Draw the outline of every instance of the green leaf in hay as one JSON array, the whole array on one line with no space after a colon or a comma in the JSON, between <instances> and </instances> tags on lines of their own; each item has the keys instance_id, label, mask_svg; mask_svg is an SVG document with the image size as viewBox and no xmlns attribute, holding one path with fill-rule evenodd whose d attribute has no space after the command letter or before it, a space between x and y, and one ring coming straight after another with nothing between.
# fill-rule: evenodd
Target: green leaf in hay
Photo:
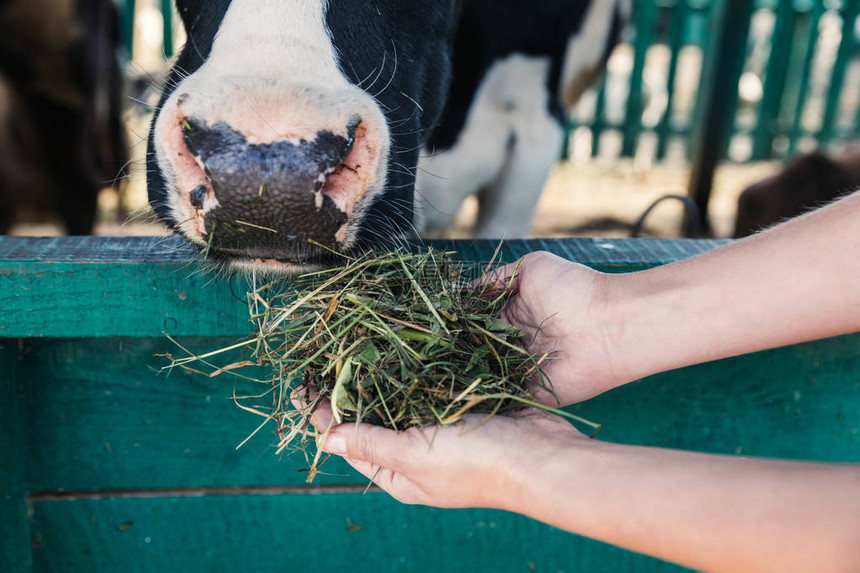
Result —
<instances>
[{"instance_id":1,"label":"green leaf in hay","mask_svg":"<svg viewBox=\"0 0 860 573\"><path fill-rule=\"evenodd\" d=\"M500 319L491 316L487 316L482 318L485 326L488 331L495 333L507 335L513 337L518 337L522 336L522 331L519 329Z\"/></svg>"},{"instance_id":2,"label":"green leaf in hay","mask_svg":"<svg viewBox=\"0 0 860 573\"><path fill-rule=\"evenodd\" d=\"M453 308L454 304L450 297L445 293L441 293L432 297L434 305L433 306L438 310L442 310L446 311Z\"/></svg>"},{"instance_id":3,"label":"green leaf in hay","mask_svg":"<svg viewBox=\"0 0 860 573\"><path fill-rule=\"evenodd\" d=\"M357 411L357 407L349 393L348 385L352 378L352 360L345 360L339 374L338 375L331 393L331 399L336 415L337 422L340 423L340 413L346 411Z\"/></svg>"},{"instance_id":4,"label":"green leaf in hay","mask_svg":"<svg viewBox=\"0 0 860 573\"><path fill-rule=\"evenodd\" d=\"M490 371L489 365L486 359L490 352L489 348L485 345L478 347L471 356L468 363L463 371L468 378L476 378Z\"/></svg>"},{"instance_id":5,"label":"green leaf in hay","mask_svg":"<svg viewBox=\"0 0 860 573\"><path fill-rule=\"evenodd\" d=\"M377 365L381 360L381 355L379 351L371 340L364 344L358 356L368 365Z\"/></svg>"}]
</instances>

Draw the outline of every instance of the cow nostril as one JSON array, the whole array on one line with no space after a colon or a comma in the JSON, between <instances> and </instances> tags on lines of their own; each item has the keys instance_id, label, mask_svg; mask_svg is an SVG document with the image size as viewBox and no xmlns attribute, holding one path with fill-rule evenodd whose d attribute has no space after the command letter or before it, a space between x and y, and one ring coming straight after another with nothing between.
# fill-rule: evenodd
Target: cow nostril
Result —
<instances>
[{"instance_id":1,"label":"cow nostril","mask_svg":"<svg viewBox=\"0 0 860 573\"><path fill-rule=\"evenodd\" d=\"M198 209L203 209L206 196L208 192L208 188L204 185L200 185L190 192L190 201L193 206Z\"/></svg>"}]
</instances>

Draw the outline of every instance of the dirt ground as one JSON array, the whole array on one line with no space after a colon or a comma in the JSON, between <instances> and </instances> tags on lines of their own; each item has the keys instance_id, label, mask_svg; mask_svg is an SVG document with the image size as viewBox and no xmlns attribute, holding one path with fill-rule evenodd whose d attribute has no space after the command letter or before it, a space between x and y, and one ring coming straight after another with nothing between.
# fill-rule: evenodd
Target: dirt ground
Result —
<instances>
[{"instance_id":1,"label":"dirt ground","mask_svg":"<svg viewBox=\"0 0 860 573\"><path fill-rule=\"evenodd\" d=\"M585 162L565 162L556 167L544 188L532 229L532 237L627 237L632 225L651 203L667 194L686 194L690 170L684 165L659 164L645 168L637 167L633 160L615 160L610 163L598 161ZM758 163L741 165L726 164L717 171L710 207L710 221L716 237L730 237L733 230L738 195L750 184L772 174L779 169L780 163ZM667 238L679 237L683 211L679 202L664 202L652 212L646 223L644 236ZM475 217L477 201L469 201L460 212L454 226L447 235L453 238L467 238Z\"/></svg>"}]
</instances>

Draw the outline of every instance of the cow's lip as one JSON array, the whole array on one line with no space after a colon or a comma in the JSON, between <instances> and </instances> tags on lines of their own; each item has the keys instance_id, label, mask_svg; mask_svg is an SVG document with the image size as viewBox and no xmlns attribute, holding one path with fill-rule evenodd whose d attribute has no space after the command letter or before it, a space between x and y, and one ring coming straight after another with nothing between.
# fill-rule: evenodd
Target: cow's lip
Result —
<instances>
[{"instance_id":1,"label":"cow's lip","mask_svg":"<svg viewBox=\"0 0 860 573\"><path fill-rule=\"evenodd\" d=\"M290 251L282 249L265 249L261 248L243 249L220 248L209 251L206 255L211 259L227 263L252 264L266 266L276 269L280 267L288 267L287 269L297 266L305 267L311 265L329 266L339 258L337 252L333 250L328 250L309 244L300 251Z\"/></svg>"}]
</instances>

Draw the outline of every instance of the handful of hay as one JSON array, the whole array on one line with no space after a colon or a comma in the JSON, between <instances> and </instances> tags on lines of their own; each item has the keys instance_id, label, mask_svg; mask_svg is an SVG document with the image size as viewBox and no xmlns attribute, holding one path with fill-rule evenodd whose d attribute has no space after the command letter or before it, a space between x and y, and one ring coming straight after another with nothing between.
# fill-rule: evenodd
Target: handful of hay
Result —
<instances>
[{"instance_id":1,"label":"handful of hay","mask_svg":"<svg viewBox=\"0 0 860 573\"><path fill-rule=\"evenodd\" d=\"M529 407L561 414L597 428L593 423L532 401L529 387L534 384L552 393L551 385L540 368L549 355L532 356L522 345L522 332L496 317L508 298L510 283L476 286L466 279L463 266L451 260L451 253L428 250L419 254L398 252L343 258L343 265L256 287L249 294L251 316L256 325L255 337L223 351L245 346L251 349L252 357L215 370L210 376L252 365L264 367L266 391L254 396L234 396L239 407L266 418L260 428L272 420L277 426L280 452L296 442L307 453L307 448L326 428L311 429L310 418L320 405L330 403L334 421L377 424L397 430L458 422L465 413L502 414ZM173 365L186 366L190 361L205 359L218 352L173 361ZM308 481L313 479L321 454L315 452ZM305 406L296 408L293 399L298 397Z\"/></svg>"}]
</instances>

